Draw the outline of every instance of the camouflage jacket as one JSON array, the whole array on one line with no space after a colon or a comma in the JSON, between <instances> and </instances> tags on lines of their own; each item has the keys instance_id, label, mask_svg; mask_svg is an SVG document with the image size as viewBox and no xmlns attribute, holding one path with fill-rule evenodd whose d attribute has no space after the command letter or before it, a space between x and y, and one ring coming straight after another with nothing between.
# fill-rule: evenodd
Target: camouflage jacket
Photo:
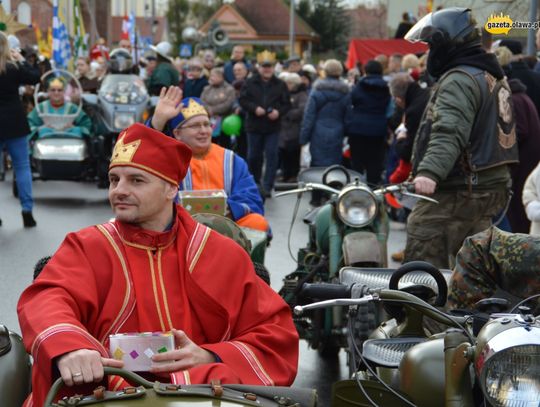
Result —
<instances>
[{"instance_id":1,"label":"camouflage jacket","mask_svg":"<svg viewBox=\"0 0 540 407\"><path fill-rule=\"evenodd\" d=\"M449 285L448 308L473 309L476 302L482 299L494 296L507 298L514 304L530 296L540 293L540 237L523 234L503 232L494 226L482 232L466 238L456 257L456 264Z\"/></svg>"}]
</instances>

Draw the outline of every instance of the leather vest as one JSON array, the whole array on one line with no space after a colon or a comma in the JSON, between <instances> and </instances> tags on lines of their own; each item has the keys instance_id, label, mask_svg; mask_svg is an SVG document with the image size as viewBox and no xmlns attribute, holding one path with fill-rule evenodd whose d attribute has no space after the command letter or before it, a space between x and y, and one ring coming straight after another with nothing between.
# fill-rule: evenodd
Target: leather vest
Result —
<instances>
[{"instance_id":1,"label":"leather vest","mask_svg":"<svg viewBox=\"0 0 540 407\"><path fill-rule=\"evenodd\" d=\"M424 112L414 149L413 174L417 174L417 169L427 150L432 128L434 113L434 107L441 84L448 75L454 72L462 72L474 79L480 89L481 101L479 109L476 113L468 143L455 164L448 177L459 176L466 176L471 184L476 184L474 173L491 168L507 164L518 162L518 154L515 125L511 92L506 78L498 80L486 71L473 67L464 65L452 69L445 73L434 87L432 95Z\"/></svg>"}]
</instances>

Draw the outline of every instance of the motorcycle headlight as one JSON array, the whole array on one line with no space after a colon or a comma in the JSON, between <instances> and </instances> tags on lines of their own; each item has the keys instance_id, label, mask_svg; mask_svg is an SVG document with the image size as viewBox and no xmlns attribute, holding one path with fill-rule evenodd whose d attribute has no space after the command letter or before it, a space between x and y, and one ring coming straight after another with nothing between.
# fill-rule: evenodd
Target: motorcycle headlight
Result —
<instances>
[{"instance_id":1,"label":"motorcycle headlight","mask_svg":"<svg viewBox=\"0 0 540 407\"><path fill-rule=\"evenodd\" d=\"M537 407L540 399L540 327L538 323L532 325L522 324L517 327L514 321L510 322L510 318L506 318L506 322L498 320L493 321L485 327L478 336L477 346L480 347L475 360L475 366L483 392L489 404L495 407ZM501 331L503 323L509 328Z\"/></svg>"},{"instance_id":2,"label":"motorcycle headlight","mask_svg":"<svg viewBox=\"0 0 540 407\"><path fill-rule=\"evenodd\" d=\"M337 213L340 219L346 224L353 227L362 227L371 223L377 215L377 200L374 194L366 187L356 185L342 189L337 201Z\"/></svg>"},{"instance_id":3,"label":"motorcycle headlight","mask_svg":"<svg viewBox=\"0 0 540 407\"><path fill-rule=\"evenodd\" d=\"M132 113L116 113L114 117L114 127L118 129L124 129L130 126L135 123L135 115Z\"/></svg>"}]
</instances>

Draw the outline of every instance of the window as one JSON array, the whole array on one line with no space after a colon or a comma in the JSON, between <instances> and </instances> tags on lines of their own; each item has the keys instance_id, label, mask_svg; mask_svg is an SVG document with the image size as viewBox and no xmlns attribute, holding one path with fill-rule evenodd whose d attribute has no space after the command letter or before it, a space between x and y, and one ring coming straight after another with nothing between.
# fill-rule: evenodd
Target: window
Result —
<instances>
[{"instance_id":1,"label":"window","mask_svg":"<svg viewBox=\"0 0 540 407\"><path fill-rule=\"evenodd\" d=\"M17 8L17 16L18 22L19 22L26 25L31 25L32 22L31 17L31 10L30 5L26 2L24 1L20 3L19 4Z\"/></svg>"}]
</instances>

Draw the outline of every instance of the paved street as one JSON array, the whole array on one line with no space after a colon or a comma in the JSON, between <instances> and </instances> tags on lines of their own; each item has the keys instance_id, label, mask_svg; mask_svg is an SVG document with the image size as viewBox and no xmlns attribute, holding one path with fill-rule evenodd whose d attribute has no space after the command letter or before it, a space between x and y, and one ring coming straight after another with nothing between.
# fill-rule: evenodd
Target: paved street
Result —
<instances>
[{"instance_id":1,"label":"paved street","mask_svg":"<svg viewBox=\"0 0 540 407\"><path fill-rule=\"evenodd\" d=\"M0 321L14 331L20 332L16 315L16 303L21 292L31 281L33 266L39 258L53 253L62 241L66 233L80 229L88 225L106 221L112 214L108 204L106 191L97 189L95 185L70 182L36 181L34 185L35 208L34 214L39 226L32 229L23 229L19 203L11 194L11 173L5 182L0 182L0 214L3 224L0 228ZM279 290L283 276L294 269L294 262L288 253L287 238L292 212L296 198L290 197L268 199L266 203L266 211L274 233L274 239L266 255L266 262L271 274L273 288ZM302 342L301 347L301 360L299 372L295 385L318 388L324 406L328 405L331 383L348 374L343 351L339 360L325 361L320 358ZM296 256L297 249L306 243L306 226L301 223L301 218L308 208L307 204L308 198L304 197L292 235L292 253ZM401 225L393 224L390 239L389 253L401 249L404 242L404 233Z\"/></svg>"}]
</instances>

